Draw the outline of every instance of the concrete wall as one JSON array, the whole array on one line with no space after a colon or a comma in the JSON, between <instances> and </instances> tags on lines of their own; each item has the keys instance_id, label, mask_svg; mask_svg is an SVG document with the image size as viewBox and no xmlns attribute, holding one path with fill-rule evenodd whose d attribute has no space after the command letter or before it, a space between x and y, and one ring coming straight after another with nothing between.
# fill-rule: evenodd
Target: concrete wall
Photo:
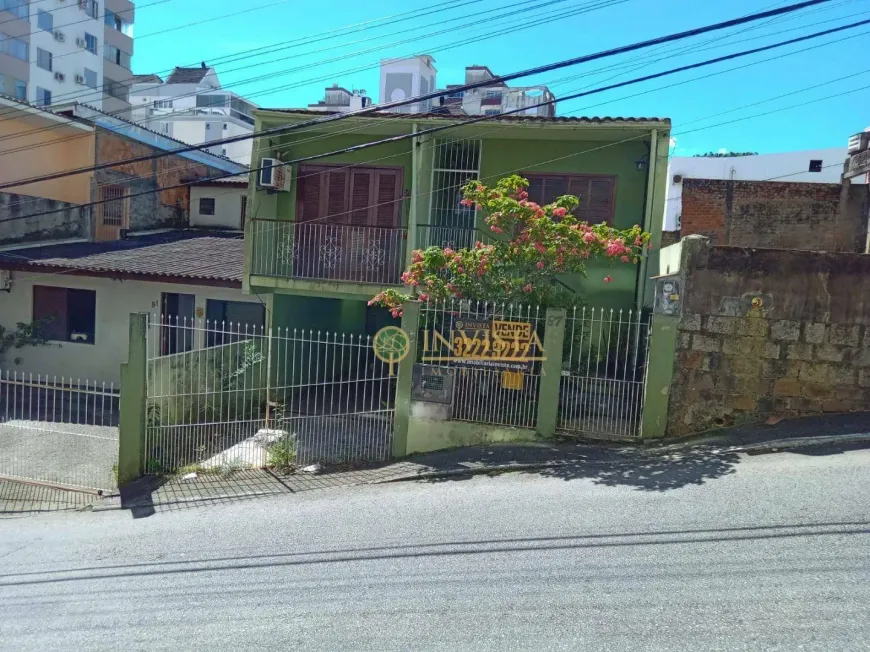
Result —
<instances>
[{"instance_id":1,"label":"concrete wall","mask_svg":"<svg viewBox=\"0 0 870 652\"><path fill-rule=\"evenodd\" d=\"M773 248L863 252L866 226L862 211L867 199L867 185L843 186L837 184L687 179L683 181L681 236L700 234L710 238L713 244Z\"/></svg>"},{"instance_id":2,"label":"concrete wall","mask_svg":"<svg viewBox=\"0 0 870 652\"><path fill-rule=\"evenodd\" d=\"M0 192L0 244L7 245L22 242L44 240L54 240L70 238L88 238L90 234L90 208L51 199L11 193ZM14 219L28 215L36 216L23 219ZM49 214L38 215L44 212Z\"/></svg>"},{"instance_id":3,"label":"concrete wall","mask_svg":"<svg viewBox=\"0 0 870 652\"><path fill-rule=\"evenodd\" d=\"M822 413L870 410L870 303L862 298L870 295L870 255L712 247L705 238L693 237L683 240L682 279L682 316L679 323L667 423L667 435L681 435L730 425L762 422L772 415L795 417Z\"/></svg>"},{"instance_id":4,"label":"concrete wall","mask_svg":"<svg viewBox=\"0 0 870 652\"><path fill-rule=\"evenodd\" d=\"M32 322L33 284L96 290L96 329L94 343L65 342L45 347L26 348L8 353L4 366L20 371L70 377L118 383L121 363L127 361L129 313L134 312L159 313L161 293L186 293L196 295L196 307L205 310L207 299L214 299L260 303L256 297L243 295L241 291L227 288L138 281L122 281L105 278L74 276L65 274L27 273L12 271L12 292L0 292L0 324L8 328L14 328L17 322ZM21 365L13 365L13 357L22 357Z\"/></svg>"}]
</instances>

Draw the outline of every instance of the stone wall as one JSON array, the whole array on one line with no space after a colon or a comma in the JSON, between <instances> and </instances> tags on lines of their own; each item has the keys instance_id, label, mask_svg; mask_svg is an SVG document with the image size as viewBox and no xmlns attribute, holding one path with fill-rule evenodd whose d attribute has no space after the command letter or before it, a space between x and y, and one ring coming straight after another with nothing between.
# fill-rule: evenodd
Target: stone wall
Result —
<instances>
[{"instance_id":1,"label":"stone wall","mask_svg":"<svg viewBox=\"0 0 870 652\"><path fill-rule=\"evenodd\" d=\"M706 238L695 236L684 239L680 274L683 282L681 317L677 334L677 350L668 406L667 435L681 435L725 426L761 422L773 415L796 417L823 413L870 410L870 299L870 255L715 247Z\"/></svg>"},{"instance_id":2,"label":"stone wall","mask_svg":"<svg viewBox=\"0 0 870 652\"><path fill-rule=\"evenodd\" d=\"M70 238L88 238L90 231L90 207L33 196L1 192L0 197L0 244L5 245L44 240L56 240Z\"/></svg>"},{"instance_id":3,"label":"stone wall","mask_svg":"<svg viewBox=\"0 0 870 652\"><path fill-rule=\"evenodd\" d=\"M859 252L864 251L865 235L864 209L868 198L866 185L720 180L686 178L682 181L681 236L699 234L711 238L712 244L751 247Z\"/></svg>"}]
</instances>

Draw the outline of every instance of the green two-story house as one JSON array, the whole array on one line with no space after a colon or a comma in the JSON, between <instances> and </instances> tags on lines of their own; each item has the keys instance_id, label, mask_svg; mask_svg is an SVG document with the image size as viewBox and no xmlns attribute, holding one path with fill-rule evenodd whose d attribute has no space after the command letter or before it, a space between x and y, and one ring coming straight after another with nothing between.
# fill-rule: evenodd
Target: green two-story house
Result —
<instances>
[{"instance_id":1,"label":"green two-story house","mask_svg":"<svg viewBox=\"0 0 870 652\"><path fill-rule=\"evenodd\" d=\"M255 141L252 167L259 168L264 157L288 161L401 135L408 138L287 167L292 179L281 191L261 186L256 172L252 173L245 234L246 248L245 291L259 295L269 307L270 327L318 329L352 333L373 333L392 320L384 310L367 306L367 301L384 287L401 286L400 277L414 249L432 246L468 247L481 238L482 218L460 204L460 188L472 177L490 185L505 176L516 173L530 179L529 198L542 204L568 193L579 196L578 217L595 223L606 221L619 228L639 224L652 233L652 249L641 265L590 263L588 278L568 277L561 281L578 291L590 307L635 308L652 305L650 277L658 267L658 253L665 196L670 120L664 119L626 118L504 117L469 124L470 117L434 114L377 113L318 125ZM312 120L324 114L304 110L263 109L256 112L256 131ZM420 133L445 124L452 127L437 133Z\"/></svg>"}]
</instances>

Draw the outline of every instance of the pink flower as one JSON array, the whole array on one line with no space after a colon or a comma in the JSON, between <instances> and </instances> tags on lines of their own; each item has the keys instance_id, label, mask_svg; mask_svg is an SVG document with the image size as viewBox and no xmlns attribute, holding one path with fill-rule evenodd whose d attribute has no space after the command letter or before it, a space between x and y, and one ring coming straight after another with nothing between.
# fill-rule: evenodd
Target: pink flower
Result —
<instances>
[{"instance_id":1,"label":"pink flower","mask_svg":"<svg viewBox=\"0 0 870 652\"><path fill-rule=\"evenodd\" d=\"M391 314L393 318L397 318L400 316L400 312L396 309L395 309L391 311Z\"/></svg>"},{"instance_id":2,"label":"pink flower","mask_svg":"<svg viewBox=\"0 0 870 652\"><path fill-rule=\"evenodd\" d=\"M544 265L543 261L538 261L537 264L537 268L539 269L543 269L544 267Z\"/></svg>"},{"instance_id":3,"label":"pink flower","mask_svg":"<svg viewBox=\"0 0 870 652\"><path fill-rule=\"evenodd\" d=\"M568 210L562 207L557 208L553 210L553 215L556 217L564 217Z\"/></svg>"},{"instance_id":4,"label":"pink flower","mask_svg":"<svg viewBox=\"0 0 870 652\"><path fill-rule=\"evenodd\" d=\"M533 286L530 284L528 284L523 287L523 291L526 293L531 293L533 290Z\"/></svg>"},{"instance_id":5,"label":"pink flower","mask_svg":"<svg viewBox=\"0 0 870 652\"><path fill-rule=\"evenodd\" d=\"M518 202L521 207L526 207L528 206L528 202L524 199Z\"/></svg>"},{"instance_id":6,"label":"pink flower","mask_svg":"<svg viewBox=\"0 0 870 652\"><path fill-rule=\"evenodd\" d=\"M612 277L608 275L604 278L604 282L607 283L609 283L613 281Z\"/></svg>"},{"instance_id":7,"label":"pink flower","mask_svg":"<svg viewBox=\"0 0 870 652\"><path fill-rule=\"evenodd\" d=\"M545 212L542 209L538 208L535 213L535 216L538 218L542 218L545 216Z\"/></svg>"},{"instance_id":8,"label":"pink flower","mask_svg":"<svg viewBox=\"0 0 870 652\"><path fill-rule=\"evenodd\" d=\"M459 203L463 206L471 206L473 205L473 201L469 199L462 199Z\"/></svg>"},{"instance_id":9,"label":"pink flower","mask_svg":"<svg viewBox=\"0 0 870 652\"><path fill-rule=\"evenodd\" d=\"M373 300L369 300L367 303L368 306L372 306L374 303L374 301Z\"/></svg>"},{"instance_id":10,"label":"pink flower","mask_svg":"<svg viewBox=\"0 0 870 652\"><path fill-rule=\"evenodd\" d=\"M583 239L585 243L590 244L595 241L596 238L595 235L591 232L588 231L584 234Z\"/></svg>"},{"instance_id":11,"label":"pink flower","mask_svg":"<svg viewBox=\"0 0 870 652\"><path fill-rule=\"evenodd\" d=\"M476 188L477 192L484 192L486 187L481 184L479 184Z\"/></svg>"},{"instance_id":12,"label":"pink flower","mask_svg":"<svg viewBox=\"0 0 870 652\"><path fill-rule=\"evenodd\" d=\"M528 198L528 193L525 191L520 191L518 194L519 199L523 200Z\"/></svg>"},{"instance_id":13,"label":"pink flower","mask_svg":"<svg viewBox=\"0 0 870 652\"><path fill-rule=\"evenodd\" d=\"M443 250L443 255L446 257L450 257L454 256L455 252L450 248L448 247Z\"/></svg>"},{"instance_id":14,"label":"pink flower","mask_svg":"<svg viewBox=\"0 0 870 652\"><path fill-rule=\"evenodd\" d=\"M634 241L634 245L637 246L641 246L643 243L642 237L641 236L637 236Z\"/></svg>"},{"instance_id":15,"label":"pink flower","mask_svg":"<svg viewBox=\"0 0 870 652\"><path fill-rule=\"evenodd\" d=\"M505 233L504 232L502 228L495 226L491 226L490 228L492 232L499 234Z\"/></svg>"},{"instance_id":16,"label":"pink flower","mask_svg":"<svg viewBox=\"0 0 870 652\"><path fill-rule=\"evenodd\" d=\"M420 251L415 249L412 253L411 263L416 263L421 262L423 261L423 257Z\"/></svg>"},{"instance_id":17,"label":"pink flower","mask_svg":"<svg viewBox=\"0 0 870 652\"><path fill-rule=\"evenodd\" d=\"M630 258L628 256L624 255L623 255L620 260L624 263L628 263L630 262Z\"/></svg>"},{"instance_id":18,"label":"pink flower","mask_svg":"<svg viewBox=\"0 0 870 652\"><path fill-rule=\"evenodd\" d=\"M464 273L464 269L462 266L458 266L460 267L457 267L457 273Z\"/></svg>"},{"instance_id":19,"label":"pink flower","mask_svg":"<svg viewBox=\"0 0 870 652\"><path fill-rule=\"evenodd\" d=\"M420 301L428 301L429 299L429 295L424 293L421 293L419 296Z\"/></svg>"},{"instance_id":20,"label":"pink flower","mask_svg":"<svg viewBox=\"0 0 870 652\"><path fill-rule=\"evenodd\" d=\"M543 244L539 242L534 242L533 246L539 253L544 254L546 253L546 248Z\"/></svg>"}]
</instances>

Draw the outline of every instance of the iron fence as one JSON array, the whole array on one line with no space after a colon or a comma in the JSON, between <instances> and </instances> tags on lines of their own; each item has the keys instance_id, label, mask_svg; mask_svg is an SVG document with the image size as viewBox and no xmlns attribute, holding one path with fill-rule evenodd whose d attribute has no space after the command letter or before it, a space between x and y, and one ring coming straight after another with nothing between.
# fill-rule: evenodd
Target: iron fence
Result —
<instances>
[{"instance_id":1,"label":"iron fence","mask_svg":"<svg viewBox=\"0 0 870 652\"><path fill-rule=\"evenodd\" d=\"M559 406L558 429L564 433L569 433L620 438L638 436L642 412L644 388L649 350L650 323L648 316L634 311L574 308L567 316Z\"/></svg>"},{"instance_id":2,"label":"iron fence","mask_svg":"<svg viewBox=\"0 0 870 652\"><path fill-rule=\"evenodd\" d=\"M452 418L456 420L533 429L536 425L541 369L543 332L546 311L536 306L454 300L424 304L421 314L421 344L418 348L418 362L455 369ZM493 347L498 346L492 330L505 323L526 326L530 338L519 349L511 340L502 340L503 349L499 355L493 355Z\"/></svg>"},{"instance_id":3,"label":"iron fence","mask_svg":"<svg viewBox=\"0 0 870 652\"><path fill-rule=\"evenodd\" d=\"M155 473L193 469L204 472L223 472L231 469L269 466L288 467L312 464L383 460L391 454L395 382L385 365L374 357L369 336L308 330L268 329L254 326L162 317L149 322L145 469ZM160 341L166 334L167 322L181 340L194 342L193 350L162 356Z\"/></svg>"},{"instance_id":4,"label":"iron fence","mask_svg":"<svg viewBox=\"0 0 870 652\"><path fill-rule=\"evenodd\" d=\"M0 476L66 487L110 491L117 488L119 393L112 383L28 373L12 370L0 370Z\"/></svg>"},{"instance_id":5,"label":"iron fence","mask_svg":"<svg viewBox=\"0 0 870 652\"><path fill-rule=\"evenodd\" d=\"M399 285L405 258L407 231L402 228L386 228L258 219L252 221L249 236L251 240L251 274L275 277L332 280L366 283Z\"/></svg>"}]
</instances>

